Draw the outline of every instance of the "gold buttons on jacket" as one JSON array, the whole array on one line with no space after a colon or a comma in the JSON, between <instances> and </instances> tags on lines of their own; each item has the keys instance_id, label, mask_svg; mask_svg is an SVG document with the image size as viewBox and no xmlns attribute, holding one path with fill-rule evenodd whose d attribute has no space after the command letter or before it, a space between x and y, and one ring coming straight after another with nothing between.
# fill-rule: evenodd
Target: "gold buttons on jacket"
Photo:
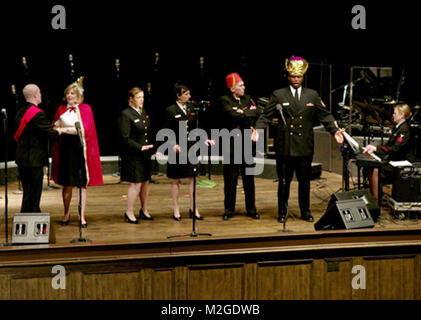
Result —
<instances>
[{"instance_id":1,"label":"gold buttons on jacket","mask_svg":"<svg viewBox=\"0 0 421 320\"><path fill-rule=\"evenodd\" d=\"M294 133L292 132L290 133L291 137Z\"/></svg>"}]
</instances>

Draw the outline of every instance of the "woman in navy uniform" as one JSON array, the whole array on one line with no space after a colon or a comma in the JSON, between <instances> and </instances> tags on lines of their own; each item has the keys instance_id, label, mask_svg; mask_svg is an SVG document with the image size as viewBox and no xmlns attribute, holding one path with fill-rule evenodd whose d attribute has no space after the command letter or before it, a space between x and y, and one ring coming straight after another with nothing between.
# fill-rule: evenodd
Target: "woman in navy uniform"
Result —
<instances>
[{"instance_id":1,"label":"woman in navy uniform","mask_svg":"<svg viewBox=\"0 0 421 320\"><path fill-rule=\"evenodd\" d=\"M139 219L153 220L148 211L148 203L149 181L151 178L151 157L154 147L150 130L150 120L143 107L144 101L144 93L142 89L135 87L129 91L128 96L129 107L122 112L119 121L119 129L122 143L121 162L121 181L131 182L128 191L128 199L127 208L125 214L125 220L129 223L139 223L134 214L134 207L137 197L140 197L141 206L139 213Z\"/></svg>"},{"instance_id":2,"label":"woman in navy uniform","mask_svg":"<svg viewBox=\"0 0 421 320\"><path fill-rule=\"evenodd\" d=\"M176 141L172 142L174 143L173 149L176 153L176 163L167 163L167 176L172 179L172 185L171 190L173 202L173 219L180 222L181 218L180 211L178 202L180 179L184 178L188 178L190 198L190 204L189 217L192 218L193 216L194 201L193 197L194 185L194 177L196 174L196 165L191 164L187 156L189 147L195 142L189 141L187 143L187 148L180 147L180 138L179 126L181 125L187 134L187 140L188 138L189 132L197 126L196 120L197 116L196 112L190 100L191 97L189 88L182 84L177 83L174 87L176 102L172 105L166 108L166 120L164 128L170 129L175 133ZM185 156L187 160L186 164L180 163L180 157L181 155ZM199 213L196 205L196 219L202 220L204 219ZM205 143L210 144L209 139Z\"/></svg>"},{"instance_id":3,"label":"woman in navy uniform","mask_svg":"<svg viewBox=\"0 0 421 320\"><path fill-rule=\"evenodd\" d=\"M383 161L396 161L403 160L414 161L415 159L413 152L411 140L410 127L406 120L410 118L412 114L409 106L405 104L401 104L394 107L393 120L396 125L388 141L383 145L375 146L370 144L365 147L364 153L374 153L382 158ZM379 172L377 167L369 172L369 181L370 191L375 199L378 200L378 186ZM387 164L382 167L382 176L386 181L390 180L393 172L393 167L389 164Z\"/></svg>"}]
</instances>

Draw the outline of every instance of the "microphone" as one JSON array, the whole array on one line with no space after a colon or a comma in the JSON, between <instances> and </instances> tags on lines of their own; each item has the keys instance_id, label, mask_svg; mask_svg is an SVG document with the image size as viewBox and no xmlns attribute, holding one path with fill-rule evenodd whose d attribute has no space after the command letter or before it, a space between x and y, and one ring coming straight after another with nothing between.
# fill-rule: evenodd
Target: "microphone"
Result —
<instances>
[{"instance_id":1,"label":"microphone","mask_svg":"<svg viewBox=\"0 0 421 320\"><path fill-rule=\"evenodd\" d=\"M79 137L81 145L82 148L84 144L83 142L83 138L82 135L80 122L75 122L75 127L77 131L77 133Z\"/></svg>"},{"instance_id":2,"label":"microphone","mask_svg":"<svg viewBox=\"0 0 421 320\"><path fill-rule=\"evenodd\" d=\"M283 109L282 105L278 103L276 106L276 108L281 115L283 122L283 123L286 127L286 121L283 113Z\"/></svg>"},{"instance_id":3,"label":"microphone","mask_svg":"<svg viewBox=\"0 0 421 320\"><path fill-rule=\"evenodd\" d=\"M1 113L6 120L7 118L7 112L5 108L2 108L1 111Z\"/></svg>"}]
</instances>

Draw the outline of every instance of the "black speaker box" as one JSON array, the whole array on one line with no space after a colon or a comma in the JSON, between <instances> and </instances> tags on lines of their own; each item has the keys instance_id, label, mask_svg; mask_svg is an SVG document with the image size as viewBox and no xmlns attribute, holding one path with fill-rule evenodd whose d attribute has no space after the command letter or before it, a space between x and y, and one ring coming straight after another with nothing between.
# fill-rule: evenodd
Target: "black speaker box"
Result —
<instances>
[{"instance_id":1,"label":"black speaker box","mask_svg":"<svg viewBox=\"0 0 421 320\"><path fill-rule=\"evenodd\" d=\"M421 173L413 168L409 169L405 168L395 168L394 171L393 177L392 198L397 202L421 202Z\"/></svg>"},{"instance_id":2,"label":"black speaker box","mask_svg":"<svg viewBox=\"0 0 421 320\"><path fill-rule=\"evenodd\" d=\"M332 195L336 200L337 201L357 199L363 199L366 204L369 211L374 222L377 222L377 220L380 214L380 209L378 203L367 189L362 189L360 190L356 190L344 192L336 193Z\"/></svg>"},{"instance_id":3,"label":"black speaker box","mask_svg":"<svg viewBox=\"0 0 421 320\"><path fill-rule=\"evenodd\" d=\"M347 191L345 195L338 193L332 195L325 213L315 224L315 230L351 229L365 228L374 227L374 221L369 210L364 196L358 197L359 193L355 194L353 199L339 199L342 198L349 198L351 194ZM363 191L362 189L357 191Z\"/></svg>"}]
</instances>

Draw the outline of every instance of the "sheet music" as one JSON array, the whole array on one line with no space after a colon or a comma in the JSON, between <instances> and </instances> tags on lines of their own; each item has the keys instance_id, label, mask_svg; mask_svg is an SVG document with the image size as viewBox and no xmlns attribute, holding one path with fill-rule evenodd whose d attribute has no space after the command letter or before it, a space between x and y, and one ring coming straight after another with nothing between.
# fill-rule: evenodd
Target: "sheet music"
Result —
<instances>
[{"instance_id":1,"label":"sheet music","mask_svg":"<svg viewBox=\"0 0 421 320\"><path fill-rule=\"evenodd\" d=\"M344 132L342 133L344 137L348 143L351 147L354 152L358 152L360 151L358 142L350 136L347 132Z\"/></svg>"},{"instance_id":2,"label":"sheet music","mask_svg":"<svg viewBox=\"0 0 421 320\"><path fill-rule=\"evenodd\" d=\"M361 150L359 143L354 139L346 132L343 132L343 135L346 140L354 152L358 153L366 150L366 148L364 146ZM375 160L376 160L380 162L382 161L380 157L379 157L374 153L372 153L368 155L372 156Z\"/></svg>"}]
</instances>

